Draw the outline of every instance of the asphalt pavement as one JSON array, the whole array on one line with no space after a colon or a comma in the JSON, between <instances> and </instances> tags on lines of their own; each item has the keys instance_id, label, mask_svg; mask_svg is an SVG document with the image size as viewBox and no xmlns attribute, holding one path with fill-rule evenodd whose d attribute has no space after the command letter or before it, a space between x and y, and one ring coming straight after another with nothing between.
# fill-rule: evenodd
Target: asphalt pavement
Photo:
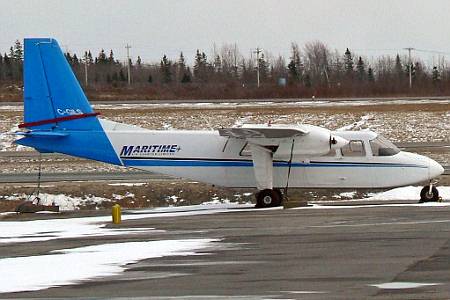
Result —
<instances>
[{"instance_id":1,"label":"asphalt pavement","mask_svg":"<svg viewBox=\"0 0 450 300\"><path fill-rule=\"evenodd\" d=\"M92 238L88 237L19 244L0 244L0 257L11 256L41 255L53 250L96 244L132 241L207 238L218 239L214 247L194 256L181 256L147 259L127 266L127 271L112 277L102 277L68 286L52 288L40 291L9 294L0 294L0 298L107 298L181 299L296 299L450 299L450 206L381 206L376 207L342 208L321 208L229 211L225 213L191 216L150 218L123 222L120 228L154 228L164 230L152 235L112 236Z\"/></svg>"}]
</instances>

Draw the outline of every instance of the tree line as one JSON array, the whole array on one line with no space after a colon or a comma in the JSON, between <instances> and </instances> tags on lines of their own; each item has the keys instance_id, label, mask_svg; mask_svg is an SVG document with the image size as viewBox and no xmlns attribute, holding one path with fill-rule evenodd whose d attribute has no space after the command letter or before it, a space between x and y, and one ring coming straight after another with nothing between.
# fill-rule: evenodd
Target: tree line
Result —
<instances>
[{"instance_id":1,"label":"tree line","mask_svg":"<svg viewBox=\"0 0 450 300\"><path fill-rule=\"evenodd\" d=\"M266 51L257 56L247 57L243 56L236 45L226 44L208 56L205 52L197 49L192 65L187 64L183 51L175 59L163 54L159 62L143 62L139 55L136 60L123 62L115 58L113 50L102 50L96 54L86 50L82 55L66 52L65 56L84 88L95 98L105 98L109 97L149 99L182 98L255 98L282 97L340 97L365 96L448 95L450 90L450 68L443 59L431 66L416 58L410 61L406 55L383 55L370 60L352 51L348 48L341 52L332 49L320 41L308 42L302 47L295 43L291 44L289 57L275 56ZM4 89L13 86L21 86L23 71L23 48L20 41L16 41L9 51L0 56L0 88ZM257 72L259 72L260 87L257 87ZM130 86L128 82L128 67L130 71Z\"/></svg>"}]
</instances>

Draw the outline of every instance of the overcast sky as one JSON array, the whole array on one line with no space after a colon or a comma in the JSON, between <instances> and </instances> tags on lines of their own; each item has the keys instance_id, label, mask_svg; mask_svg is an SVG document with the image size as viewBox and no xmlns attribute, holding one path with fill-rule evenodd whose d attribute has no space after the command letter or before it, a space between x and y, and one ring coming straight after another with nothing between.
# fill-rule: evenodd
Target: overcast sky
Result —
<instances>
[{"instance_id":1,"label":"overcast sky","mask_svg":"<svg viewBox=\"0 0 450 300\"><path fill-rule=\"evenodd\" d=\"M406 53L402 48L411 46L420 49L447 52L446 58L450 58L450 0L440 0L284 0L144 0L123 1L118 0L0 0L0 51L5 52L18 39L35 36L55 37L65 49L79 54L88 48L96 55L100 48L113 49L120 60L125 57L125 44L130 43L133 59L140 55L145 62L157 62L164 53L174 60L182 50L191 62L197 47L210 55L214 43L219 47L225 43L236 43L242 54L248 56L252 48L259 46L275 55L280 54L288 56L291 42L296 42L301 46L308 41L319 40L344 53L346 47L368 57L399 52ZM428 62L439 55L422 52L415 52Z\"/></svg>"}]
</instances>

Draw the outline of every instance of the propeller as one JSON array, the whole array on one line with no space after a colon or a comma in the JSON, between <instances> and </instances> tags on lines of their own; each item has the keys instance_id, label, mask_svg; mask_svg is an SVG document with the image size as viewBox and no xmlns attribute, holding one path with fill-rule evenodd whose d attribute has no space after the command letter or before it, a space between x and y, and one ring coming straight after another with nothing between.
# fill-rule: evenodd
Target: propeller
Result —
<instances>
[{"instance_id":1,"label":"propeller","mask_svg":"<svg viewBox=\"0 0 450 300\"><path fill-rule=\"evenodd\" d=\"M330 135L329 142L330 149L338 149L343 147L348 144L348 140L347 140L344 138L338 136L334 136Z\"/></svg>"}]
</instances>

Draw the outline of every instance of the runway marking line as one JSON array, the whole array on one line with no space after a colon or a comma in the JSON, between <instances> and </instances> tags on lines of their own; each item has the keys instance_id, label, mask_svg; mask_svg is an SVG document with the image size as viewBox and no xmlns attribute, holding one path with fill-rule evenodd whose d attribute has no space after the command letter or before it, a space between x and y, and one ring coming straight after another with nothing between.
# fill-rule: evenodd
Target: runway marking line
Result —
<instances>
[{"instance_id":1,"label":"runway marking line","mask_svg":"<svg viewBox=\"0 0 450 300\"><path fill-rule=\"evenodd\" d=\"M314 225L308 226L306 227L315 228L324 228L345 227L359 227L376 226L397 225L416 225L423 224L444 223L450 223L450 220L427 220L423 221L419 221L397 222L387 222L373 223L351 224L346 224L324 225Z\"/></svg>"}]
</instances>

